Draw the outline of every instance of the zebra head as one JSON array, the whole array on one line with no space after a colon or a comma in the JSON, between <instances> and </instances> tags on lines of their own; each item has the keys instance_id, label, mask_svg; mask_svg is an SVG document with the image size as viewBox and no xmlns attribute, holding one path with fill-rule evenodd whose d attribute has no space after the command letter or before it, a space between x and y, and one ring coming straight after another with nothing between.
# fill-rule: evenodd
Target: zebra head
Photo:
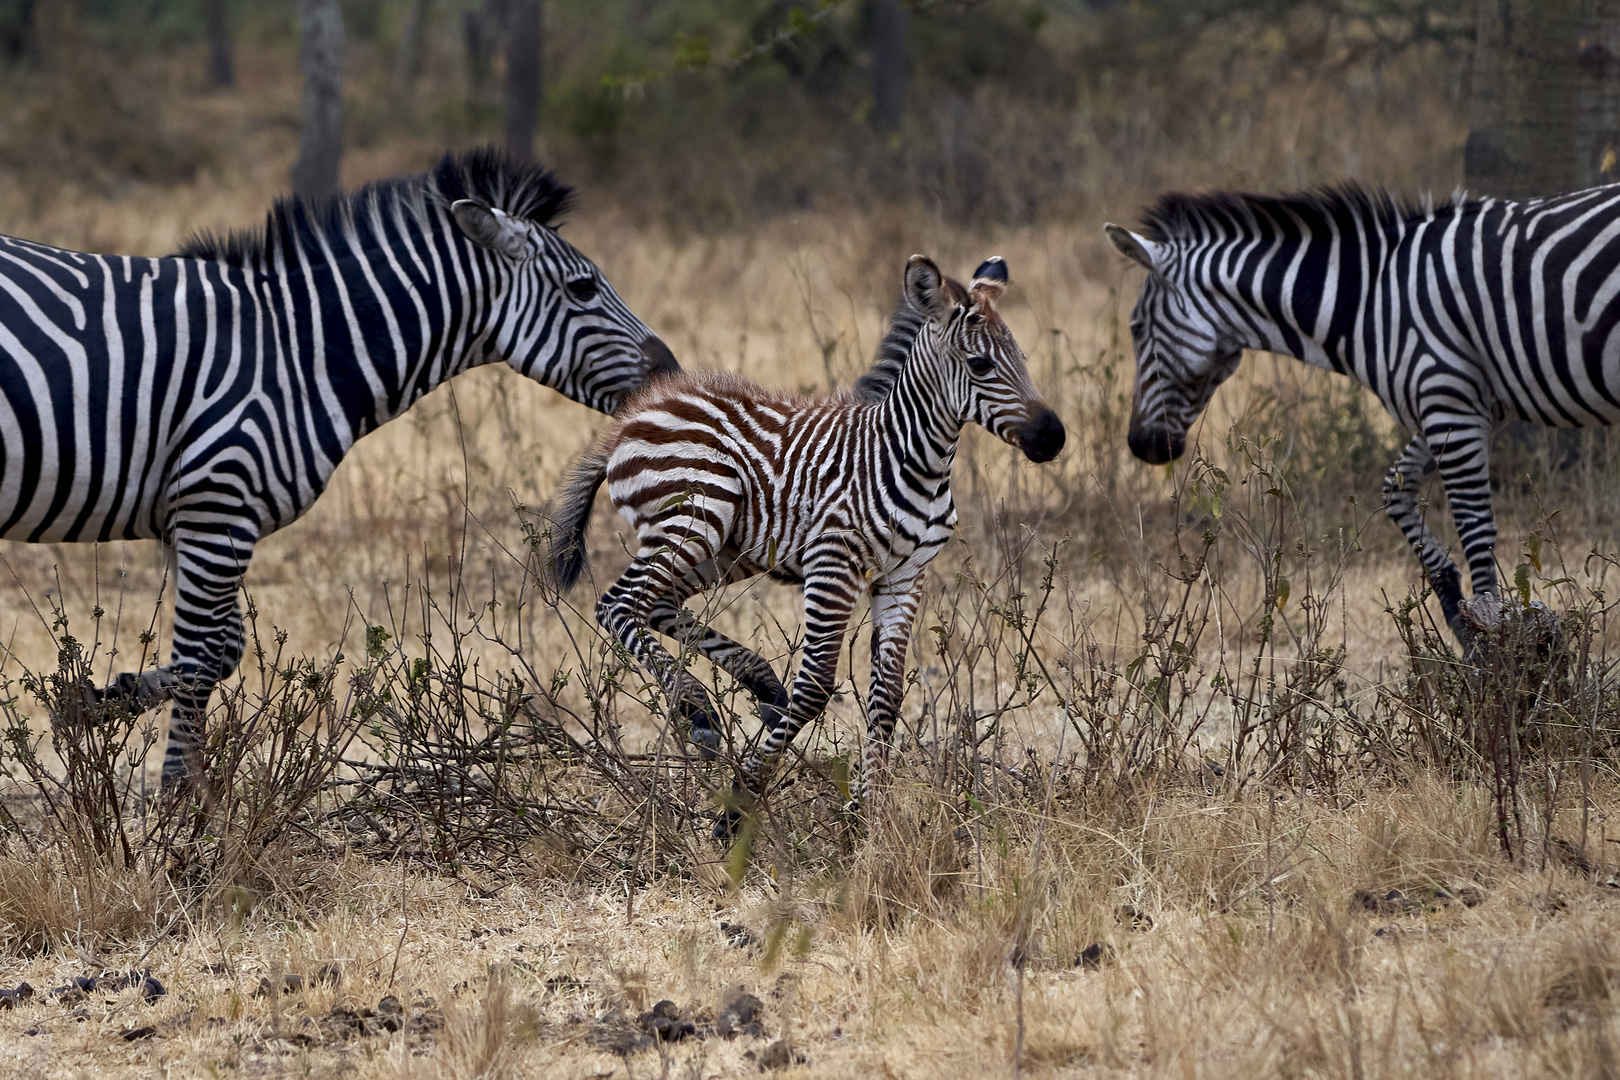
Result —
<instances>
[{"instance_id":1,"label":"zebra head","mask_svg":"<svg viewBox=\"0 0 1620 1080\"><path fill-rule=\"evenodd\" d=\"M598 268L550 226L512 215L474 199L458 199L449 208L457 227L472 243L492 254L497 264L488 301L495 318L491 335L494 350L519 372L603 413L612 413L621 401L652 377L681 370L668 346L630 310Z\"/></svg>"},{"instance_id":2,"label":"zebra head","mask_svg":"<svg viewBox=\"0 0 1620 1080\"><path fill-rule=\"evenodd\" d=\"M931 259L915 254L908 262L903 286L908 303L929 322L944 369L944 382L958 401L958 418L978 424L998 438L1020 449L1031 462L1051 461L1063 448L1066 438L1065 426L1032 385L1024 354L995 307L1009 280L1005 260L995 255L980 265L968 287L944 277Z\"/></svg>"},{"instance_id":3,"label":"zebra head","mask_svg":"<svg viewBox=\"0 0 1620 1080\"><path fill-rule=\"evenodd\" d=\"M1179 458L1185 450L1187 432L1207 406L1217 387L1235 372L1244 347L1210 317L1213 305L1195 292L1196 286L1170 247L1109 223L1104 230L1116 249L1149 271L1130 321L1137 366L1128 436L1129 447L1136 457L1156 465Z\"/></svg>"}]
</instances>

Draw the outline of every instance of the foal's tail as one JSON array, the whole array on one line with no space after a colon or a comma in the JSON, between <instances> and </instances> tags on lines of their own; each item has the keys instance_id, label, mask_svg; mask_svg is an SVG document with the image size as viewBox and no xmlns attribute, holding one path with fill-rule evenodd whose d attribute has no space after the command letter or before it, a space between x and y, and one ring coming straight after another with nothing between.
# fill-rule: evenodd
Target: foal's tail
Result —
<instances>
[{"instance_id":1,"label":"foal's tail","mask_svg":"<svg viewBox=\"0 0 1620 1080\"><path fill-rule=\"evenodd\" d=\"M606 478L607 452L603 446L597 444L585 452L577 463L564 488L560 504L553 518L552 546L548 563L551 580L562 593L571 589L585 569L587 560L585 541L595 496Z\"/></svg>"}]
</instances>

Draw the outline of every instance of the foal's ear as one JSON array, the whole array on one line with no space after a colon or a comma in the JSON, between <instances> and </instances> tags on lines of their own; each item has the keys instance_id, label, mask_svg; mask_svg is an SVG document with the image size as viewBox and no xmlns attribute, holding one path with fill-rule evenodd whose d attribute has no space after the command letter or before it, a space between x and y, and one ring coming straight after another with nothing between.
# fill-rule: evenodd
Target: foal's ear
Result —
<instances>
[{"instance_id":1,"label":"foal's ear","mask_svg":"<svg viewBox=\"0 0 1620 1080\"><path fill-rule=\"evenodd\" d=\"M938 322L944 320L953 308L944 292L944 279L937 265L928 257L914 254L908 261L904 278L904 294L911 307L931 321Z\"/></svg>"},{"instance_id":2,"label":"foal's ear","mask_svg":"<svg viewBox=\"0 0 1620 1080\"><path fill-rule=\"evenodd\" d=\"M969 291L976 302L987 302L993 307L1005 290L1009 282L1009 275L1006 262L1001 256L991 256L976 269L969 285Z\"/></svg>"},{"instance_id":3,"label":"foal's ear","mask_svg":"<svg viewBox=\"0 0 1620 1080\"><path fill-rule=\"evenodd\" d=\"M518 261L532 257L533 249L529 242L526 228L502 211L471 199L460 199L451 204L450 212L458 227L474 244Z\"/></svg>"}]
</instances>

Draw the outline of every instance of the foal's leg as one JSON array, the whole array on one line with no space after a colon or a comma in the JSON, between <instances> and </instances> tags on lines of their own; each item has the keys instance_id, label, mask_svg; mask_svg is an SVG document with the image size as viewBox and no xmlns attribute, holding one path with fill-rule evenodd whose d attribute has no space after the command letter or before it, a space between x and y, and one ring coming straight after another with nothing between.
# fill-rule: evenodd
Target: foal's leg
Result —
<instances>
[{"instance_id":1,"label":"foal's leg","mask_svg":"<svg viewBox=\"0 0 1620 1080\"><path fill-rule=\"evenodd\" d=\"M876 786L881 781L905 689L905 661L919 601L915 581L885 583L874 590L872 597L872 619L871 674L866 742L863 755L859 800L869 805Z\"/></svg>"},{"instance_id":2,"label":"foal's leg","mask_svg":"<svg viewBox=\"0 0 1620 1080\"><path fill-rule=\"evenodd\" d=\"M710 701L700 682L654 638L648 621L653 611L669 603L669 597L677 594L684 574L675 567L678 557L668 544L642 546L631 565L598 602L596 613L599 624L609 631L664 688L674 719L690 724L691 738L705 758L714 757L718 727Z\"/></svg>"},{"instance_id":3,"label":"foal's leg","mask_svg":"<svg viewBox=\"0 0 1620 1080\"><path fill-rule=\"evenodd\" d=\"M805 608L805 652L791 692L787 711L767 733L757 753L746 763L738 784L758 794L788 745L803 727L821 716L834 689L843 636L849 624L855 604L866 586L858 564L840 544L834 543L807 556L804 586ZM732 807L717 821L714 832L717 838L729 835L740 817L740 811Z\"/></svg>"},{"instance_id":4,"label":"foal's leg","mask_svg":"<svg viewBox=\"0 0 1620 1080\"><path fill-rule=\"evenodd\" d=\"M649 613L649 624L652 629L696 651L736 679L758 702L764 729L769 730L779 722L789 706L787 691L768 661L753 650L704 624L682 606L690 596L719 582L743 581L758 572L738 559L728 560L726 551L719 558L695 567L692 574L678 582L675 591L659 599ZM714 740L712 744L703 742L694 719L693 741L718 748L720 732L711 730L705 733Z\"/></svg>"}]
</instances>

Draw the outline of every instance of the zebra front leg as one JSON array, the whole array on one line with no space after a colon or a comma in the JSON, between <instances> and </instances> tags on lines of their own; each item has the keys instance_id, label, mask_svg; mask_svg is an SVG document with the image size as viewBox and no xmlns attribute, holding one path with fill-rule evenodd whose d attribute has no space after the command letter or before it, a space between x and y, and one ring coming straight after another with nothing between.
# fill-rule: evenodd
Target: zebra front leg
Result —
<instances>
[{"instance_id":1,"label":"zebra front leg","mask_svg":"<svg viewBox=\"0 0 1620 1080\"><path fill-rule=\"evenodd\" d=\"M804 585L806 631L803 661L794 680L787 711L766 734L757 752L747 762L737 784L739 794L760 794L784 751L802 728L822 715L835 686L842 641L856 602L864 588L863 578L851 559L840 550L837 557L822 556L816 569L807 568ZM732 806L718 819L713 833L717 839L730 835L741 816L741 810Z\"/></svg>"},{"instance_id":2,"label":"zebra front leg","mask_svg":"<svg viewBox=\"0 0 1620 1080\"><path fill-rule=\"evenodd\" d=\"M914 581L886 583L872 595L872 620L871 667L868 721L857 802L870 806L876 787L883 779L893 735L905 690L905 659L918 605L918 596Z\"/></svg>"},{"instance_id":3,"label":"zebra front leg","mask_svg":"<svg viewBox=\"0 0 1620 1080\"><path fill-rule=\"evenodd\" d=\"M177 527L174 533L176 597L171 663L165 674L166 691L173 703L161 779L165 790L182 790L203 780L202 756L207 708L215 685L236 671L244 646L243 623L237 595L257 538L241 527L227 532Z\"/></svg>"},{"instance_id":4,"label":"zebra front leg","mask_svg":"<svg viewBox=\"0 0 1620 1080\"><path fill-rule=\"evenodd\" d=\"M1427 578L1441 605L1444 618L1450 628L1461 638L1459 611L1462 596L1459 570L1432 532L1419 505L1420 480L1436 471L1437 463L1424 436L1420 434L1411 440L1386 476L1383 487L1386 514L1396 523L1418 556Z\"/></svg>"},{"instance_id":5,"label":"zebra front leg","mask_svg":"<svg viewBox=\"0 0 1620 1080\"><path fill-rule=\"evenodd\" d=\"M1453 519L1470 573L1473 596L1477 597L1498 592L1494 553L1497 530L1492 509L1489 476L1489 442L1492 426L1484 417L1467 415L1430 417L1425 419L1425 435L1437 463ZM1470 644L1470 637L1460 619L1448 612L1448 620L1465 650Z\"/></svg>"},{"instance_id":6,"label":"zebra front leg","mask_svg":"<svg viewBox=\"0 0 1620 1080\"><path fill-rule=\"evenodd\" d=\"M665 691L673 718L687 725L692 740L705 760L714 758L719 741L717 720L703 686L652 635L649 619L652 611L668 602L666 597L677 592L679 578L670 565L670 548L642 548L629 568L599 600L595 612L599 624L612 634Z\"/></svg>"}]
</instances>

